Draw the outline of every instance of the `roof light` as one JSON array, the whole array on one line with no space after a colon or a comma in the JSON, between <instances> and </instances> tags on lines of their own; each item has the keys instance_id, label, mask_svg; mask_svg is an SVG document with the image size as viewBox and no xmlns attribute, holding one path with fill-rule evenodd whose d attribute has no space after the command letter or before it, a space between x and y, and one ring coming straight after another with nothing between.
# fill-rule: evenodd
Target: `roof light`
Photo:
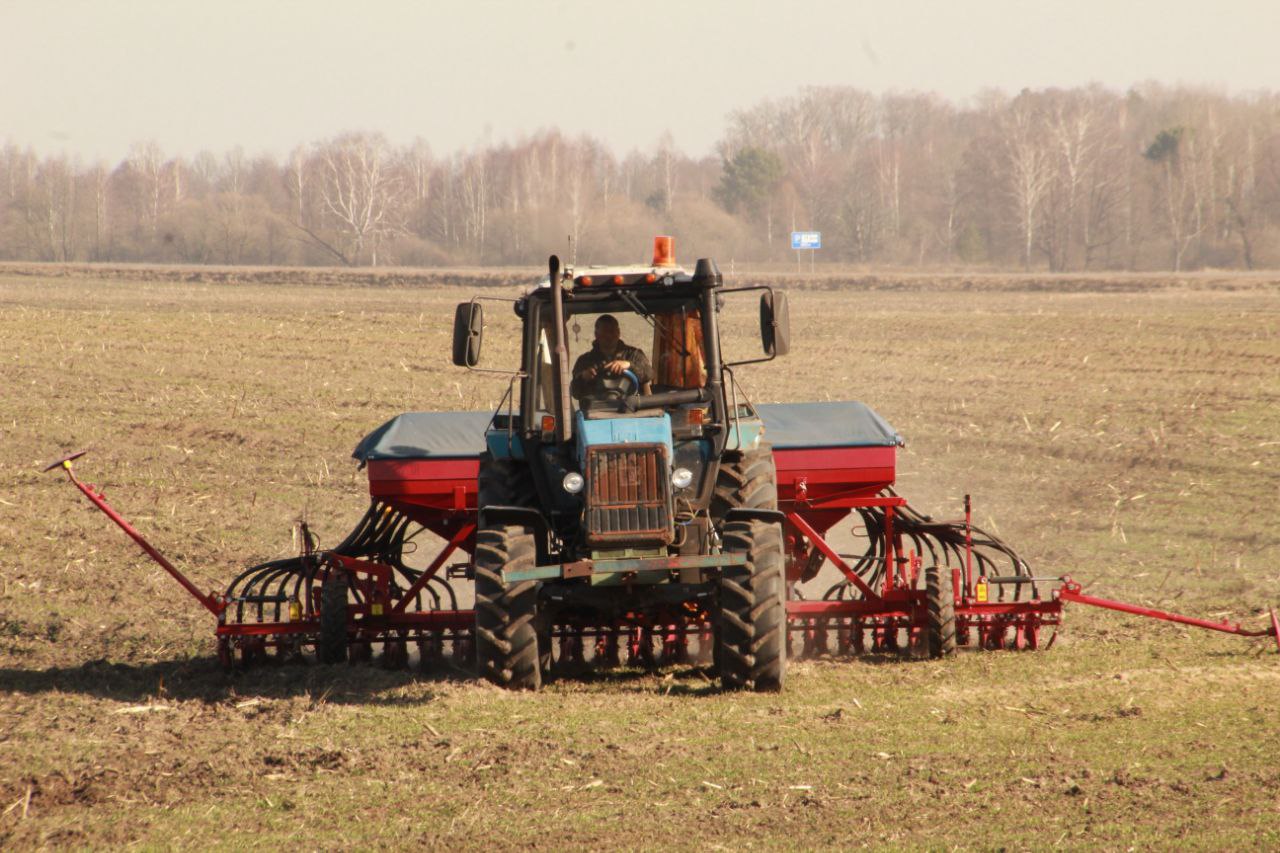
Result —
<instances>
[{"instance_id":1,"label":"roof light","mask_svg":"<svg viewBox=\"0 0 1280 853\"><path fill-rule=\"evenodd\" d=\"M653 273L648 273L645 277L645 282L649 284L653 283L657 280L657 276Z\"/></svg>"},{"instance_id":2,"label":"roof light","mask_svg":"<svg viewBox=\"0 0 1280 853\"><path fill-rule=\"evenodd\" d=\"M614 285L622 285L624 282L624 276L620 275L614 275L612 281Z\"/></svg>"},{"instance_id":3,"label":"roof light","mask_svg":"<svg viewBox=\"0 0 1280 853\"><path fill-rule=\"evenodd\" d=\"M653 267L675 267L676 263L674 253L674 237L670 236L656 236L654 242Z\"/></svg>"},{"instance_id":4,"label":"roof light","mask_svg":"<svg viewBox=\"0 0 1280 853\"><path fill-rule=\"evenodd\" d=\"M593 279L589 276L581 276L578 280L580 285L585 286L591 286L593 283Z\"/></svg>"}]
</instances>

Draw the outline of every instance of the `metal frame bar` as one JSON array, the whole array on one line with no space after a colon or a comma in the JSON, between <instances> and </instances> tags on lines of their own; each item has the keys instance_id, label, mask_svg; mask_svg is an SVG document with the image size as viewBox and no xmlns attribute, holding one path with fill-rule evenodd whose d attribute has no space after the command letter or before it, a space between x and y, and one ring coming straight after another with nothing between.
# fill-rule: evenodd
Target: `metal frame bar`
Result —
<instances>
[{"instance_id":1,"label":"metal frame bar","mask_svg":"<svg viewBox=\"0 0 1280 853\"><path fill-rule=\"evenodd\" d=\"M793 526L831 561L853 585L857 587L867 599L879 601L881 597L866 582L861 579L844 560L808 522L798 512L792 511L787 513L787 521Z\"/></svg>"},{"instance_id":2,"label":"metal frame bar","mask_svg":"<svg viewBox=\"0 0 1280 853\"><path fill-rule=\"evenodd\" d=\"M699 568L711 568L732 565L746 565L746 554L721 554L709 556L687 555L669 557L593 560L582 560L570 563L534 567L528 570L502 573L506 582L582 577L598 574L613 574L633 572L664 571Z\"/></svg>"},{"instance_id":3,"label":"metal frame bar","mask_svg":"<svg viewBox=\"0 0 1280 853\"><path fill-rule=\"evenodd\" d=\"M180 571L175 567L161 554L130 524L109 505L101 492L95 492L93 486L85 484L76 477L73 471L71 458L67 458L49 467L62 467L70 480L90 501L119 527L155 562L159 565L205 608L216 617L220 617L227 607L227 603L214 593L204 594Z\"/></svg>"},{"instance_id":4,"label":"metal frame bar","mask_svg":"<svg viewBox=\"0 0 1280 853\"><path fill-rule=\"evenodd\" d=\"M450 554L460 546L476 530L476 523L468 522L460 527L448 541L432 562L423 572L391 610L392 615L398 615L404 613L409 602L414 599L438 572Z\"/></svg>"}]
</instances>

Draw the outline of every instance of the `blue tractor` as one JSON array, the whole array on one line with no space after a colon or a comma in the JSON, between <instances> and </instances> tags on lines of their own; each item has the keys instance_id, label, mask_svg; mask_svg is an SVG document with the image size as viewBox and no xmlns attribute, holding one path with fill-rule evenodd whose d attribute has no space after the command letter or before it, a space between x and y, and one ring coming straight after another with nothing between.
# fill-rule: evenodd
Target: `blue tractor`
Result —
<instances>
[{"instance_id":1,"label":"blue tractor","mask_svg":"<svg viewBox=\"0 0 1280 853\"><path fill-rule=\"evenodd\" d=\"M760 352L740 364L771 359L788 352L789 330L786 294L765 286L726 288L714 260L700 259L691 274L674 264L670 238L658 238L652 265L573 270L551 256L546 280L513 303L523 328L520 367L488 428L478 476L479 510L474 557L476 661L480 675L507 688L538 689L551 666L556 637L563 657L615 658L618 642L647 645L656 631L683 651L691 636L713 660L724 687L780 690L786 672L784 548L773 455L758 413L739 392L721 352L720 313L728 294L759 291ZM455 364L478 370L484 330L482 298L456 307L452 356ZM624 339L652 345L650 353Z\"/></svg>"}]
</instances>

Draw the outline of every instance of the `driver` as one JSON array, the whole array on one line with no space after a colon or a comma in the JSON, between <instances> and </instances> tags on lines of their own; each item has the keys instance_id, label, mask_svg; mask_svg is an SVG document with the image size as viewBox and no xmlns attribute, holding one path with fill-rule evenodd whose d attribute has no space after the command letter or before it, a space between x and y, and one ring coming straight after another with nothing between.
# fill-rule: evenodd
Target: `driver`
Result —
<instances>
[{"instance_id":1,"label":"driver","mask_svg":"<svg viewBox=\"0 0 1280 853\"><path fill-rule=\"evenodd\" d=\"M580 401L601 391L598 380L606 376L621 376L625 370L631 370L639 380L640 386L637 392L643 392L651 383L653 376L649 361L642 350L627 344L621 340L619 323L613 315L603 314L595 321L594 330L595 338L591 349L581 354L574 363L571 394Z\"/></svg>"}]
</instances>

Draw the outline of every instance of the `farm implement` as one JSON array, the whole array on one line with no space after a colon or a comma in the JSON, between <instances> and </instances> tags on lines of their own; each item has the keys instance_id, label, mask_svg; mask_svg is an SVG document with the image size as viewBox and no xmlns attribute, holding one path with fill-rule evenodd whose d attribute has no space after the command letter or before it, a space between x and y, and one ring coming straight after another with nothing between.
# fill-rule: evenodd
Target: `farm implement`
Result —
<instances>
[{"instance_id":1,"label":"farm implement","mask_svg":"<svg viewBox=\"0 0 1280 853\"><path fill-rule=\"evenodd\" d=\"M313 654L323 663L379 658L388 665L453 663L509 688L537 688L550 674L590 667L702 662L713 666L725 688L780 689L791 656L864 653L943 658L960 648L1030 650L1052 646L1066 604L1082 604L1248 637L1271 637L1280 648L1280 621L1256 630L1091 596L1069 577L1038 577L1012 548L973 524L969 497L956 520L938 521L915 510L893 490L900 437L876 412L858 402L754 405L746 397L722 356L717 318L726 300L759 295L761 356L736 363L771 360L790 349L786 294L767 287L725 288L714 262L700 259L692 275L674 264L669 238L657 238L652 265L565 270L553 256L545 281L509 303L523 326L520 363L496 412L402 413L367 436L352 454L368 473L371 506L353 531L335 547L320 549L307 525L298 526L298 555L246 568L220 593L203 593L109 505L100 491L76 477L73 455L52 464L215 617L218 654L226 665ZM484 329L482 298L458 305L454 324L453 363L478 370ZM832 534L852 519L862 553L840 553ZM652 359L622 340L652 339ZM417 550L427 539L443 543L428 560ZM578 352L570 368L570 329ZM584 341L583 319L595 335Z\"/></svg>"}]
</instances>

